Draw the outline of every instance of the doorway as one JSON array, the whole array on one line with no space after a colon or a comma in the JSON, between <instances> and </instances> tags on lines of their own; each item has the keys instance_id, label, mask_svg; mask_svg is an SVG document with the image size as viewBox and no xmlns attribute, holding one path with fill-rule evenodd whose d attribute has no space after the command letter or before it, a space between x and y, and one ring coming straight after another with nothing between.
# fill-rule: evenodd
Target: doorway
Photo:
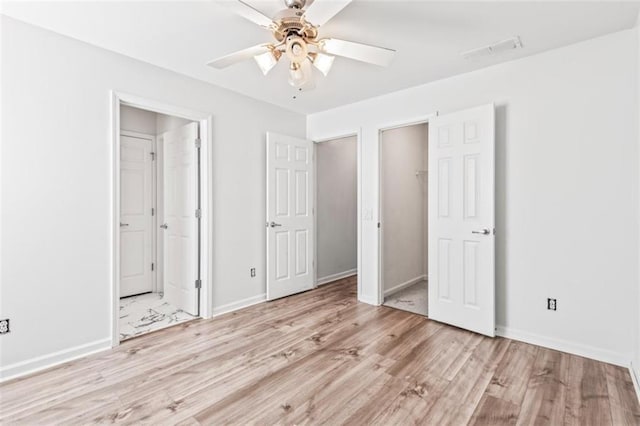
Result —
<instances>
[{"instance_id":1,"label":"doorway","mask_svg":"<svg viewBox=\"0 0 640 426\"><path fill-rule=\"evenodd\" d=\"M198 164L193 143L198 137L198 123L187 119L161 114L127 105L120 106L120 288L119 311L119 336L121 341L163 328L198 318L197 294L200 290L190 285L197 279L196 263L198 230L191 206L196 207Z\"/></svg>"},{"instance_id":2,"label":"doorway","mask_svg":"<svg viewBox=\"0 0 640 426\"><path fill-rule=\"evenodd\" d=\"M428 221L428 123L420 123L380 131L380 233L381 281L384 299L382 305L426 316L428 315Z\"/></svg>"},{"instance_id":3,"label":"doorway","mask_svg":"<svg viewBox=\"0 0 640 426\"><path fill-rule=\"evenodd\" d=\"M315 147L316 183L316 285L323 285L357 275L357 135L343 137L316 142Z\"/></svg>"},{"instance_id":4,"label":"doorway","mask_svg":"<svg viewBox=\"0 0 640 426\"><path fill-rule=\"evenodd\" d=\"M210 198L207 191L209 174L211 117L205 114L189 112L126 95L113 94L114 185L113 198L114 217L113 250L113 326L112 343L114 347L123 340L210 315L210 266L207 254L211 243L208 233L210 226Z\"/></svg>"}]
</instances>

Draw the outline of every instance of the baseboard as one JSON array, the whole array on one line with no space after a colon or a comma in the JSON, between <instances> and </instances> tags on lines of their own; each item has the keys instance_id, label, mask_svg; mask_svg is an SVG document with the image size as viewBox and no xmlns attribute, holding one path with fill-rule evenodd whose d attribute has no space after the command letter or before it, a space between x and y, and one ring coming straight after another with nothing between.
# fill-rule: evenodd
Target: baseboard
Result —
<instances>
[{"instance_id":1,"label":"baseboard","mask_svg":"<svg viewBox=\"0 0 640 426\"><path fill-rule=\"evenodd\" d=\"M629 366L629 371L634 387L639 403L640 401L640 382L639 377L636 371L635 366L633 362L631 362Z\"/></svg>"},{"instance_id":2,"label":"baseboard","mask_svg":"<svg viewBox=\"0 0 640 426\"><path fill-rule=\"evenodd\" d=\"M316 281L316 285L318 286L322 285L338 280L352 276L357 274L357 269L353 269L320 278L319 277Z\"/></svg>"},{"instance_id":3,"label":"baseboard","mask_svg":"<svg viewBox=\"0 0 640 426\"><path fill-rule=\"evenodd\" d=\"M214 307L212 313L212 317L218 316L227 313L234 311L257 304L266 301L266 293L264 293L259 295L244 299L217 307Z\"/></svg>"},{"instance_id":4,"label":"baseboard","mask_svg":"<svg viewBox=\"0 0 640 426\"><path fill-rule=\"evenodd\" d=\"M0 382L4 382L13 379L40 371L80 358L99 352L106 350L111 349L111 337L49 354L1 367L0 370Z\"/></svg>"},{"instance_id":5,"label":"baseboard","mask_svg":"<svg viewBox=\"0 0 640 426\"><path fill-rule=\"evenodd\" d=\"M384 296L386 297L403 289L419 282L427 280L427 276L426 275L422 275L417 277L416 277L404 282L384 291Z\"/></svg>"},{"instance_id":6,"label":"baseboard","mask_svg":"<svg viewBox=\"0 0 640 426\"><path fill-rule=\"evenodd\" d=\"M496 326L496 335L507 338L560 351L624 367L628 367L630 363L630 357L619 353L599 348L559 339L542 336L532 333L501 326Z\"/></svg>"}]
</instances>

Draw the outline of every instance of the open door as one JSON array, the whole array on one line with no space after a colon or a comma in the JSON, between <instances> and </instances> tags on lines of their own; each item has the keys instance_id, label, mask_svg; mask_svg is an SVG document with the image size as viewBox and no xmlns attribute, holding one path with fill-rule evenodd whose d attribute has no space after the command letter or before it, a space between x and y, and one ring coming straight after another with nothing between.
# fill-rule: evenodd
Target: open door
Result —
<instances>
[{"instance_id":1,"label":"open door","mask_svg":"<svg viewBox=\"0 0 640 426\"><path fill-rule=\"evenodd\" d=\"M490 336L495 336L494 197L494 108L492 104L479 107L439 116L429 122L429 232L428 255L429 287L429 315L431 319L456 326Z\"/></svg>"},{"instance_id":2,"label":"open door","mask_svg":"<svg viewBox=\"0 0 640 426\"><path fill-rule=\"evenodd\" d=\"M200 227L199 170L200 142L198 138L198 123L194 122L163 134L163 142L164 222L161 226L163 232L164 254L164 298L170 304L192 315L199 315L199 305L198 300L200 284L199 245L200 241L199 234Z\"/></svg>"},{"instance_id":3,"label":"open door","mask_svg":"<svg viewBox=\"0 0 640 426\"><path fill-rule=\"evenodd\" d=\"M151 214L153 203L152 193L153 187L152 139L122 135L120 153L121 158L120 171L120 297L124 297L146 293L153 291L153 274L151 266L153 261L153 223Z\"/></svg>"},{"instance_id":4,"label":"open door","mask_svg":"<svg viewBox=\"0 0 640 426\"><path fill-rule=\"evenodd\" d=\"M313 185L313 142L273 133L267 133L267 194L266 198L267 240L267 299L271 300L311 289L314 285L313 261L314 255Z\"/></svg>"}]
</instances>

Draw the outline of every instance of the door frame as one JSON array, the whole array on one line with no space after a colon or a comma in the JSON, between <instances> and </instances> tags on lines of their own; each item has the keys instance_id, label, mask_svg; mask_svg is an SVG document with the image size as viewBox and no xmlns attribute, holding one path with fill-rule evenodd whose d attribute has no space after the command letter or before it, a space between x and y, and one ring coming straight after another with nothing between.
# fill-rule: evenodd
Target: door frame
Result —
<instances>
[{"instance_id":1,"label":"door frame","mask_svg":"<svg viewBox=\"0 0 640 426\"><path fill-rule=\"evenodd\" d=\"M152 249L151 257L155 267L152 273L152 287L154 292L158 292L158 276L157 272L161 263L158 258L157 247L158 240L157 223L159 212L157 204L157 197L159 173L159 169L157 166L158 157L157 152L157 136L144 133L126 130L121 130L120 135L151 141L151 148L153 153L155 153L155 161L152 161L152 208L155 208L155 213L152 217L151 222L152 230L151 235L152 245ZM121 188L118 185L118 190Z\"/></svg>"},{"instance_id":2,"label":"door frame","mask_svg":"<svg viewBox=\"0 0 640 426\"><path fill-rule=\"evenodd\" d=\"M316 244L316 250L314 250L314 288L318 288L317 265L317 207L317 145L323 143L345 138L356 137L356 213L357 217L356 234L356 276L360 270L361 262L360 252L361 254L361 217L360 219L361 200L361 128L356 129L358 130L336 136L326 137L312 141L314 149L313 156L313 162L314 184L313 188L314 204L314 240ZM362 282L358 276L357 283L358 297L361 293L360 283Z\"/></svg>"},{"instance_id":3,"label":"door frame","mask_svg":"<svg viewBox=\"0 0 640 426\"><path fill-rule=\"evenodd\" d=\"M201 142L200 186L201 208L201 233L200 260L202 285L200 291L199 300L200 318L210 318L212 314L213 298L213 255L213 218L212 214L213 200L211 192L213 157L213 114L206 112L192 110L150 99L112 90L110 94L111 131L110 140L111 147L109 160L110 178L110 198L109 202L111 211L110 236L110 270L112 286L110 299L111 313L111 338L112 348L120 345L119 330L120 258L120 237L119 233L120 209L120 108L122 104L154 112L178 117L198 122Z\"/></svg>"},{"instance_id":4,"label":"door frame","mask_svg":"<svg viewBox=\"0 0 640 426\"><path fill-rule=\"evenodd\" d=\"M383 232L382 224L384 219L382 213L383 202L382 179L382 135L384 131L390 130L422 124L428 124L434 118L439 115L437 111L436 112L406 120L396 121L380 126L376 127L378 142L377 187L376 185L377 192L378 224L377 222L378 232L378 262L377 305L381 305L384 303L383 274L384 265L383 262ZM427 209L430 207L427 198ZM427 270L427 281L430 273ZM428 139L427 144L431 143ZM426 178L429 179L428 173Z\"/></svg>"}]
</instances>

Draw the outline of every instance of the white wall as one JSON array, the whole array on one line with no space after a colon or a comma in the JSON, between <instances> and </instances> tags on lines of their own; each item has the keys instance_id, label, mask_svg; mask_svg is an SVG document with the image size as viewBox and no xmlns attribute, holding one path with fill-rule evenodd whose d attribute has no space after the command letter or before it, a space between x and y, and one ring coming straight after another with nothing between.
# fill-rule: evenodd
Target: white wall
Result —
<instances>
[{"instance_id":1,"label":"white wall","mask_svg":"<svg viewBox=\"0 0 640 426\"><path fill-rule=\"evenodd\" d=\"M131 131L154 136L157 134L156 125L157 115L161 115L154 112L133 107L126 105L122 105L120 113L120 126L121 130Z\"/></svg>"},{"instance_id":2,"label":"white wall","mask_svg":"<svg viewBox=\"0 0 640 426\"><path fill-rule=\"evenodd\" d=\"M409 285L426 278L427 268L427 178L425 174L415 174L427 169L428 135L427 123L382 131L380 149L381 157L380 180L381 199L382 253L383 271L382 282L385 295L389 295Z\"/></svg>"},{"instance_id":3,"label":"white wall","mask_svg":"<svg viewBox=\"0 0 640 426\"><path fill-rule=\"evenodd\" d=\"M176 129L189 123L190 121L187 119L182 118L163 114L156 114L156 121L155 125L156 135L159 135L168 131Z\"/></svg>"},{"instance_id":4,"label":"white wall","mask_svg":"<svg viewBox=\"0 0 640 426\"><path fill-rule=\"evenodd\" d=\"M110 279L110 101L110 89L190 109L210 112L214 115L213 176L213 255L214 309L235 302L262 297L265 291L264 185L265 167L265 134L267 130L304 137L305 117L144 63L4 17L1 22L2 98L1 228L2 234L0 309L2 317L11 318L12 332L1 339L0 362L3 375L18 373L44 364L108 346L111 332ZM256 266L257 278L250 278L249 269Z\"/></svg>"},{"instance_id":5,"label":"white wall","mask_svg":"<svg viewBox=\"0 0 640 426\"><path fill-rule=\"evenodd\" d=\"M325 283L356 270L357 266L357 138L353 136L324 142L316 144L316 171L317 193L316 197L317 227L316 233L317 243L317 278L319 282Z\"/></svg>"},{"instance_id":6,"label":"white wall","mask_svg":"<svg viewBox=\"0 0 640 426\"><path fill-rule=\"evenodd\" d=\"M640 387L638 387L640 380L640 273L637 288L637 298L635 332L635 352L631 370L638 395L640 399ZM636 39L635 53L636 55L636 78L638 82L636 96L636 117L637 143L640 148L640 15L639 13L636 23L635 31ZM640 256L638 259L638 268L640 268ZM640 222L640 217L637 218Z\"/></svg>"},{"instance_id":7,"label":"white wall","mask_svg":"<svg viewBox=\"0 0 640 426\"><path fill-rule=\"evenodd\" d=\"M497 321L503 334L626 365L632 358L638 277L638 145L636 135L636 36L634 31L623 31L574 45L309 116L307 122L307 136L312 139L328 138L362 128L362 219L362 231L361 300L376 303L378 269L376 216L378 176L377 128L439 111L444 113L491 102L496 102ZM546 311L546 297L558 298L557 312Z\"/></svg>"},{"instance_id":8,"label":"white wall","mask_svg":"<svg viewBox=\"0 0 640 426\"><path fill-rule=\"evenodd\" d=\"M127 130L156 136L166 132L188 124L190 120L145 110L127 105L122 105L120 115L120 126L121 130Z\"/></svg>"}]
</instances>

